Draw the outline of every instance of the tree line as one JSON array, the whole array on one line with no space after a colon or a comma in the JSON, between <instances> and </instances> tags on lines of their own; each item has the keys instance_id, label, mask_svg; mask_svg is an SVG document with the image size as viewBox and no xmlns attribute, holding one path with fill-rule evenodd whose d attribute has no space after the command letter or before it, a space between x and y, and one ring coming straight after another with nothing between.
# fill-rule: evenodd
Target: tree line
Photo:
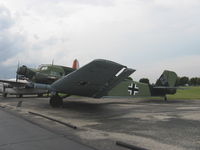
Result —
<instances>
[{"instance_id":1,"label":"tree line","mask_svg":"<svg viewBox=\"0 0 200 150\"><path fill-rule=\"evenodd\" d=\"M200 86L200 77L194 77L190 78L185 76L181 77L177 77L176 86L188 86L186 85L193 86ZM139 82L144 83L150 84L149 79L147 78L141 78L139 81Z\"/></svg>"},{"instance_id":2,"label":"tree line","mask_svg":"<svg viewBox=\"0 0 200 150\"><path fill-rule=\"evenodd\" d=\"M185 76L181 77L178 77L176 82L176 86L183 86L187 85L194 86L199 86L200 84L200 78L198 77L194 77L190 78Z\"/></svg>"}]
</instances>

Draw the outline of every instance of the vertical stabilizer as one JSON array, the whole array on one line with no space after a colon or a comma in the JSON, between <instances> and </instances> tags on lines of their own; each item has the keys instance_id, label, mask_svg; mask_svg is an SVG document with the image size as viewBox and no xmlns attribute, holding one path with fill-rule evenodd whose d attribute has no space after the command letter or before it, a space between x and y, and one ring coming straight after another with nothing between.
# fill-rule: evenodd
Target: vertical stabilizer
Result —
<instances>
[{"instance_id":1,"label":"vertical stabilizer","mask_svg":"<svg viewBox=\"0 0 200 150\"><path fill-rule=\"evenodd\" d=\"M171 71L165 70L158 80L157 79L156 86L158 86L173 87L174 87L177 79L177 74L175 72Z\"/></svg>"}]
</instances>

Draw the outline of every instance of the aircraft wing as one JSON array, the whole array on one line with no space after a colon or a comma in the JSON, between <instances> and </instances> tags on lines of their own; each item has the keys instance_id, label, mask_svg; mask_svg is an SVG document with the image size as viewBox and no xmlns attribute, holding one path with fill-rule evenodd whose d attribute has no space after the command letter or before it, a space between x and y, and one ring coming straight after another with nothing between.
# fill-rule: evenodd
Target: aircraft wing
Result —
<instances>
[{"instance_id":1,"label":"aircraft wing","mask_svg":"<svg viewBox=\"0 0 200 150\"><path fill-rule=\"evenodd\" d=\"M26 86L29 82L22 81L24 82L20 81L6 80L0 80L1 83L6 83L10 86L13 87L19 87Z\"/></svg>"},{"instance_id":2,"label":"aircraft wing","mask_svg":"<svg viewBox=\"0 0 200 150\"><path fill-rule=\"evenodd\" d=\"M110 61L101 59L97 59L84 66L62 78L56 81L51 85L51 89L56 92L65 93L72 95L76 95L90 97L99 98L107 94L110 90L135 71L135 70L128 68L127 67L117 63Z\"/></svg>"}]
</instances>

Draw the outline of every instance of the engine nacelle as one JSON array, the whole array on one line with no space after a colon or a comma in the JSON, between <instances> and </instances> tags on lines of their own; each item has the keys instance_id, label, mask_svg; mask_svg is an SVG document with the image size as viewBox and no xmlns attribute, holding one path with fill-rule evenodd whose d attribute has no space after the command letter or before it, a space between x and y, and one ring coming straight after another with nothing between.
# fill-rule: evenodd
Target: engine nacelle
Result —
<instances>
[{"instance_id":1,"label":"engine nacelle","mask_svg":"<svg viewBox=\"0 0 200 150\"><path fill-rule=\"evenodd\" d=\"M35 72L30 69L27 67L23 65L24 66L22 66L17 69L17 73L18 75L23 77L24 76L26 78L31 79L35 76Z\"/></svg>"}]
</instances>

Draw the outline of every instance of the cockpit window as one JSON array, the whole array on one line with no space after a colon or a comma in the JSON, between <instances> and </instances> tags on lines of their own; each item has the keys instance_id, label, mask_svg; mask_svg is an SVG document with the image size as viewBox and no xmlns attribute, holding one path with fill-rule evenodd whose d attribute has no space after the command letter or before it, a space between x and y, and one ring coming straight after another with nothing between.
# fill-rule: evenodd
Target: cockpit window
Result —
<instances>
[{"instance_id":1,"label":"cockpit window","mask_svg":"<svg viewBox=\"0 0 200 150\"><path fill-rule=\"evenodd\" d=\"M43 66L39 69L42 71L47 70L49 68L47 66Z\"/></svg>"}]
</instances>

